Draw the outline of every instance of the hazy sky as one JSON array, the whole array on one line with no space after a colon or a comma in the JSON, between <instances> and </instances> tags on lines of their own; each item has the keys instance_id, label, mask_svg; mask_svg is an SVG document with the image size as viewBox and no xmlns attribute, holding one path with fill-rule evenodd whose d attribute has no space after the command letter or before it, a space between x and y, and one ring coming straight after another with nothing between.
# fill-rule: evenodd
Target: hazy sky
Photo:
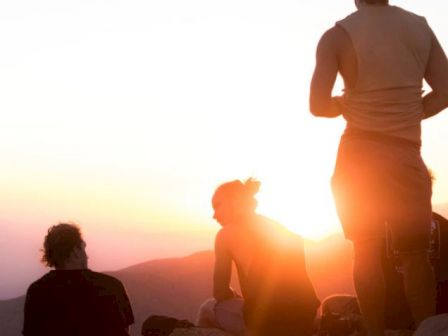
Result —
<instances>
[{"instance_id":1,"label":"hazy sky","mask_svg":"<svg viewBox=\"0 0 448 336\"><path fill-rule=\"evenodd\" d=\"M356 9L352 0L299 1L211 0L7 1L0 2L0 249L0 299L23 293L28 283L45 269L38 263L40 246L47 228L61 220L74 220L80 223L86 237L91 266L97 270L115 269L154 257L181 255L213 246L213 236L218 227L211 219L210 197L217 184L231 179L255 176L263 182L259 198L261 211L307 237L317 239L340 230L335 215L329 187L339 135L343 128L343 120L314 119L308 112L308 87L314 64L315 47L321 34L338 20ZM447 112L424 123L423 152L426 161L437 177L433 199L435 203L448 202L448 159L446 153L448 116ZM447 3L438 0L390 2L426 16L443 46L448 49Z\"/></svg>"}]
</instances>

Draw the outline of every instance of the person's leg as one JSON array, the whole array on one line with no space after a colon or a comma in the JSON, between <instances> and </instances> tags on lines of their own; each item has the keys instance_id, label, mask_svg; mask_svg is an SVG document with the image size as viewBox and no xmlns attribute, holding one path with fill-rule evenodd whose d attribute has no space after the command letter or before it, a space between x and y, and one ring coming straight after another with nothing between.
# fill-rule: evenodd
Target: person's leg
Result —
<instances>
[{"instance_id":1,"label":"person's leg","mask_svg":"<svg viewBox=\"0 0 448 336\"><path fill-rule=\"evenodd\" d=\"M215 319L218 328L230 333L234 335L240 336L244 335L245 331L245 324L243 316L243 310L244 300L241 298L235 298L223 301L216 304L214 308Z\"/></svg>"},{"instance_id":2,"label":"person's leg","mask_svg":"<svg viewBox=\"0 0 448 336\"><path fill-rule=\"evenodd\" d=\"M218 327L216 322L214 309L216 304L216 300L214 299L208 299L200 306L197 318L195 324L200 327L214 328Z\"/></svg>"},{"instance_id":3,"label":"person's leg","mask_svg":"<svg viewBox=\"0 0 448 336\"><path fill-rule=\"evenodd\" d=\"M354 243L354 283L360 308L368 336L384 336L384 315L385 293L385 287L382 264L382 251L384 244L382 238L377 238Z\"/></svg>"},{"instance_id":4,"label":"person's leg","mask_svg":"<svg viewBox=\"0 0 448 336\"><path fill-rule=\"evenodd\" d=\"M416 324L417 326L425 319L435 314L436 302L436 283L434 273L427 252L422 252L418 253L400 254L400 259L403 271L403 278L406 297Z\"/></svg>"},{"instance_id":5,"label":"person's leg","mask_svg":"<svg viewBox=\"0 0 448 336\"><path fill-rule=\"evenodd\" d=\"M446 281L439 282L437 286L438 291L437 300L437 308L436 313L439 314L448 314L448 280L444 280Z\"/></svg>"}]
</instances>

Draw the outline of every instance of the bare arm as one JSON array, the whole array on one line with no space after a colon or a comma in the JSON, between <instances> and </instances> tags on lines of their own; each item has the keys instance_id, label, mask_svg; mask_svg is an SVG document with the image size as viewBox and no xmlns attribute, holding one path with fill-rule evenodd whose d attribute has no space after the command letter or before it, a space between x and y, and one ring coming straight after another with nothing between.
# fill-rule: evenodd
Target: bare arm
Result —
<instances>
[{"instance_id":1,"label":"bare arm","mask_svg":"<svg viewBox=\"0 0 448 336\"><path fill-rule=\"evenodd\" d=\"M213 283L213 297L218 301L222 301L234 297L234 293L230 287L230 283L232 267L232 259L229 251L226 245L224 234L222 230L216 235L215 246L215 259Z\"/></svg>"},{"instance_id":2,"label":"bare arm","mask_svg":"<svg viewBox=\"0 0 448 336\"><path fill-rule=\"evenodd\" d=\"M433 90L423 98L423 105L424 119L434 116L443 110L448 107L448 60L442 48L435 35L433 35L432 44L425 75L425 79Z\"/></svg>"},{"instance_id":3,"label":"bare arm","mask_svg":"<svg viewBox=\"0 0 448 336\"><path fill-rule=\"evenodd\" d=\"M323 35L318 44L316 54L316 64L311 83L310 94L310 111L315 116L332 118L342 114L341 97L332 97L332 92L339 68L337 51L336 47L338 30L340 28L333 27Z\"/></svg>"}]
</instances>

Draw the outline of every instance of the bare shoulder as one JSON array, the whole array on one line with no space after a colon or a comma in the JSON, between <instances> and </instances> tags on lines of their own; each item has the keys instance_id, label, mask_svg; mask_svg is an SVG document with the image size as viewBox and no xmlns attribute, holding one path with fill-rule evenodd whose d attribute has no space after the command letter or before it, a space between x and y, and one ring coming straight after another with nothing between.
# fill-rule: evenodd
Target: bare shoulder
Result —
<instances>
[{"instance_id":1,"label":"bare shoulder","mask_svg":"<svg viewBox=\"0 0 448 336\"><path fill-rule=\"evenodd\" d=\"M231 241L237 236L241 235L240 228L238 225L229 225L222 227L219 231L216 236L216 240L222 242L227 242Z\"/></svg>"},{"instance_id":2,"label":"bare shoulder","mask_svg":"<svg viewBox=\"0 0 448 336\"><path fill-rule=\"evenodd\" d=\"M225 226L220 229L216 235L215 240L215 249L221 249L219 250L229 249L229 246L231 243L235 234L231 231L233 231L231 225L227 226Z\"/></svg>"},{"instance_id":3,"label":"bare shoulder","mask_svg":"<svg viewBox=\"0 0 448 336\"><path fill-rule=\"evenodd\" d=\"M227 234L227 230L223 226L217 233L215 237L215 244L218 245L218 244L222 245L226 239Z\"/></svg>"},{"instance_id":4,"label":"bare shoulder","mask_svg":"<svg viewBox=\"0 0 448 336\"><path fill-rule=\"evenodd\" d=\"M250 229L245 225L229 225L224 227L217 233L215 241L215 250L227 251L233 254L237 251L241 249L242 245L250 245L250 241L251 233Z\"/></svg>"},{"instance_id":5,"label":"bare shoulder","mask_svg":"<svg viewBox=\"0 0 448 336\"><path fill-rule=\"evenodd\" d=\"M343 47L345 43L350 42L350 39L344 28L338 25L334 25L334 26L327 30L322 36L319 41L318 47L327 49L330 48L336 51Z\"/></svg>"},{"instance_id":6,"label":"bare shoulder","mask_svg":"<svg viewBox=\"0 0 448 336\"><path fill-rule=\"evenodd\" d=\"M338 25L335 25L324 33L320 39L318 44L317 53L329 55L329 54L336 55L346 48L347 45L350 45L350 39L348 35L344 29Z\"/></svg>"}]
</instances>

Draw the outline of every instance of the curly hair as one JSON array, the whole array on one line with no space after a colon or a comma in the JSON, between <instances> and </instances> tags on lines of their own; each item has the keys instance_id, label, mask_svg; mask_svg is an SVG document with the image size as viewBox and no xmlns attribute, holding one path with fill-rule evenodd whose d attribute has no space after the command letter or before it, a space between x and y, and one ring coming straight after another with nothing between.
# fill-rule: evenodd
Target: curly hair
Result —
<instances>
[{"instance_id":1,"label":"curly hair","mask_svg":"<svg viewBox=\"0 0 448 336\"><path fill-rule=\"evenodd\" d=\"M41 260L47 267L61 267L70 255L74 248L82 245L83 241L82 235L79 227L74 223L60 223L49 228L46 236L45 237L42 251L43 255Z\"/></svg>"},{"instance_id":2,"label":"curly hair","mask_svg":"<svg viewBox=\"0 0 448 336\"><path fill-rule=\"evenodd\" d=\"M363 1L369 4L382 4L386 5L390 2L387 0L365 0Z\"/></svg>"}]
</instances>

